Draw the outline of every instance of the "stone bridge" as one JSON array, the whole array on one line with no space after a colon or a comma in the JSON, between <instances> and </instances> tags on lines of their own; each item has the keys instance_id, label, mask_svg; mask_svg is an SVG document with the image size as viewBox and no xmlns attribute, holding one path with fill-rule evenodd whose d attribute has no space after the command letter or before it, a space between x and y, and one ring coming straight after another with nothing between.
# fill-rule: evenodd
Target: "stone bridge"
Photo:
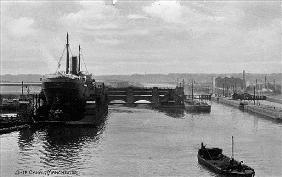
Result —
<instances>
[{"instance_id":1,"label":"stone bridge","mask_svg":"<svg viewBox=\"0 0 282 177\"><path fill-rule=\"evenodd\" d=\"M156 107L163 106L179 107L184 105L184 99L185 99L183 87L169 88L162 88L154 87L150 88L146 87L142 88L143 87L128 87L124 88L109 88L107 89L108 99L109 104L111 104L111 101L117 100L121 100L125 102L127 105L134 104L136 101L143 100L149 101L152 105Z\"/></svg>"}]
</instances>

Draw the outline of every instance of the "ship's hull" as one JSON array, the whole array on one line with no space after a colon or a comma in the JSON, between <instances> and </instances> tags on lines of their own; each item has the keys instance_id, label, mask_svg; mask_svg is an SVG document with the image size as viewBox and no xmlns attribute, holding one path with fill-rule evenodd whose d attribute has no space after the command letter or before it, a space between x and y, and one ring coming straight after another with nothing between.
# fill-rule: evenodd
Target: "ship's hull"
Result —
<instances>
[{"instance_id":1,"label":"ship's hull","mask_svg":"<svg viewBox=\"0 0 282 177\"><path fill-rule=\"evenodd\" d=\"M46 78L42 83L42 89L46 99L48 110L48 119L51 120L61 121L80 120L83 116L84 109L86 102L87 88L84 84L83 80L78 79L74 79L65 77Z\"/></svg>"},{"instance_id":2,"label":"ship's hull","mask_svg":"<svg viewBox=\"0 0 282 177\"><path fill-rule=\"evenodd\" d=\"M88 100L89 101L93 101L93 105L94 107L89 110L96 110L101 112L99 108L104 108L106 99L104 84L97 86L97 82L93 79L91 74L85 73L80 70L80 45L79 48L79 57L73 56L70 59L69 52L69 39L67 33L66 54L66 68L65 72L57 72L54 74L44 76L42 81L42 85L43 97L41 94L40 98L42 98L43 103L36 110L36 118L38 121L55 122L59 122L78 121L84 118L88 108L86 104ZM95 115L91 117L90 121L96 118Z\"/></svg>"}]
</instances>

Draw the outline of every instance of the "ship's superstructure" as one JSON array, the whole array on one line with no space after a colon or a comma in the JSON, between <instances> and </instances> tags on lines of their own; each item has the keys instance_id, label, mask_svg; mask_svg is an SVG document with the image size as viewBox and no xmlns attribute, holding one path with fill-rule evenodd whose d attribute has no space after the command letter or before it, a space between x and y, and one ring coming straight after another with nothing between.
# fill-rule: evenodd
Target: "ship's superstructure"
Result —
<instances>
[{"instance_id":1,"label":"ship's superstructure","mask_svg":"<svg viewBox=\"0 0 282 177\"><path fill-rule=\"evenodd\" d=\"M97 96L96 83L91 74L86 74L81 71L80 68L81 59L80 55L80 45L79 48L79 55L70 57L69 54L69 41L67 33L66 52L66 71L62 72L58 71L54 74L49 75L45 75L42 80L42 90L46 99L45 111L48 116L48 120L61 121L69 121L78 120L82 119L86 104L87 100L94 100L99 99L104 92L99 91ZM103 87L98 89L104 89Z\"/></svg>"}]
</instances>

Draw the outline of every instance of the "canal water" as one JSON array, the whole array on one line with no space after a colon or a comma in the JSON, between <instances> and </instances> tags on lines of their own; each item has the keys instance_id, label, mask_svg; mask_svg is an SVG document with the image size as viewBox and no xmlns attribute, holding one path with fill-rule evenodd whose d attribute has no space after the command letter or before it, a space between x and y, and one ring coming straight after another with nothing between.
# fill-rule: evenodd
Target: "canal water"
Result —
<instances>
[{"instance_id":1,"label":"canal water","mask_svg":"<svg viewBox=\"0 0 282 177\"><path fill-rule=\"evenodd\" d=\"M44 176L35 174L49 170L56 171L67 171L69 175L56 175L60 176L178 176L193 177L218 176L198 164L197 159L197 150L202 140L208 146L222 147L225 154L231 155L231 136L234 136L235 145L234 150L235 158L244 162L255 169L257 177L275 177L282 176L282 123L240 111L234 108L218 104L213 102L211 114L192 114L177 110L154 110L146 108L146 104L132 108L116 105L110 107L104 124L97 128L89 127L47 127L35 129L28 129L6 134L0 135L1 145L1 176Z\"/></svg>"}]
</instances>

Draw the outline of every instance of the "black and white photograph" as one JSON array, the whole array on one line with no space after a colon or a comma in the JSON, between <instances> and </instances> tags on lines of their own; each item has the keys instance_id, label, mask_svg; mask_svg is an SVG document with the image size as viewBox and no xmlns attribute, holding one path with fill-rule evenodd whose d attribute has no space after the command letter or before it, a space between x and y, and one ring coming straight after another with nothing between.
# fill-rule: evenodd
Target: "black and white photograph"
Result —
<instances>
[{"instance_id":1,"label":"black and white photograph","mask_svg":"<svg viewBox=\"0 0 282 177\"><path fill-rule=\"evenodd\" d=\"M282 177L282 4L282 0L119 0L0 0L0 172L0 177L255 177Z\"/></svg>"}]
</instances>

